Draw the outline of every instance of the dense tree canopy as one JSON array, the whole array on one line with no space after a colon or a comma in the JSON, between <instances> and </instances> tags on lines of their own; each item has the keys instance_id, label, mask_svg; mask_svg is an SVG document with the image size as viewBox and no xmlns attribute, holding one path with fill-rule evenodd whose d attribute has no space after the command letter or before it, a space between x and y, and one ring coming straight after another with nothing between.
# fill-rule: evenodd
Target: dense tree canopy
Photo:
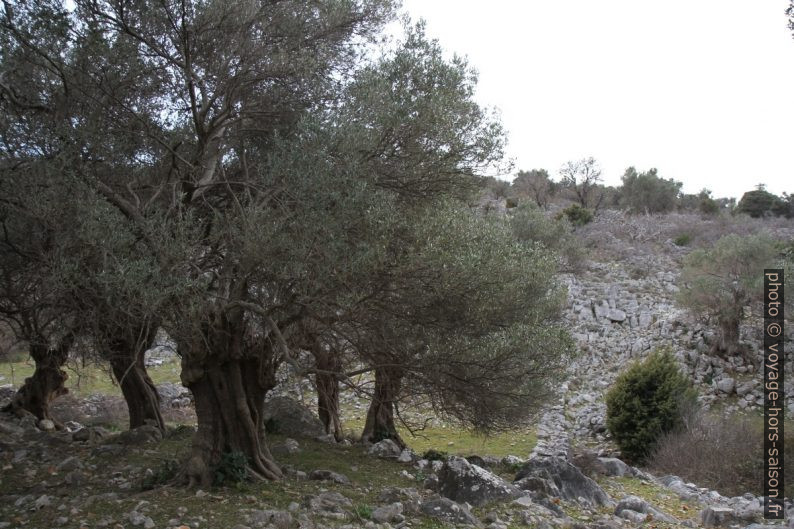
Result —
<instances>
[{"instance_id":1,"label":"dense tree canopy","mask_svg":"<svg viewBox=\"0 0 794 529\"><path fill-rule=\"evenodd\" d=\"M401 45L375 59L366 44L395 12L389 0L339 0L319 4L294 1L127 2L122 0L77 0L72 11L57 1L6 4L2 16L0 149L3 222L18 232L7 231L2 258L20 263L3 271L7 285L31 284L32 300L56 325L46 351L57 352L52 337L80 334L111 364L119 379L133 372L127 390L131 421L153 421L151 384L138 360L157 326L175 338L182 361L181 379L194 396L199 426L183 477L206 485L224 453L244 453L252 477L276 479L282 476L266 445L262 412L278 366L286 361L327 388L322 408L334 433L334 389L350 360L374 372L376 385L364 438L394 437L394 406L405 395L422 396L439 410L482 430L504 427L526 417L548 391L554 368L572 347L566 333L556 324L561 294L552 281L554 258L545 248L517 243L504 219L480 218L465 205L482 172L502 159L504 136L499 121L472 100L476 77L463 59L446 60L438 44L426 38L422 26L408 27ZM309 349L317 363L308 371L294 360L296 349ZM14 303L14 288L2 293L3 303ZM19 251L17 239L34 246Z\"/></svg>"},{"instance_id":2,"label":"dense tree canopy","mask_svg":"<svg viewBox=\"0 0 794 529\"><path fill-rule=\"evenodd\" d=\"M557 190L557 184L550 179L548 172L544 169L534 169L530 171L519 171L512 183L513 191L520 196L528 197L536 203L540 207L544 209L548 209L549 201L555 194Z\"/></svg>"},{"instance_id":3,"label":"dense tree canopy","mask_svg":"<svg viewBox=\"0 0 794 529\"><path fill-rule=\"evenodd\" d=\"M633 167L629 167L625 172L622 178L621 205L636 213L656 213L673 211L677 203L682 185L683 184L672 179L664 179L658 176L657 170L653 168L646 172L640 173Z\"/></svg>"},{"instance_id":4,"label":"dense tree canopy","mask_svg":"<svg viewBox=\"0 0 794 529\"><path fill-rule=\"evenodd\" d=\"M735 212L738 213L744 213L755 218L773 216L791 216L790 197L786 195L782 198L767 191L763 185L759 185L755 190L744 193L737 206Z\"/></svg>"}]
</instances>

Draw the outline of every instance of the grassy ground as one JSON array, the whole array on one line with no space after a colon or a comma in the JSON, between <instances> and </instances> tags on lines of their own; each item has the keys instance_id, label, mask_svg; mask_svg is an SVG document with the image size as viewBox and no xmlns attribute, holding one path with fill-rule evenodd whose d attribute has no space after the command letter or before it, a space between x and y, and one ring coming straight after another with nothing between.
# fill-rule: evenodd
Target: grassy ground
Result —
<instances>
[{"instance_id":1,"label":"grassy ground","mask_svg":"<svg viewBox=\"0 0 794 529\"><path fill-rule=\"evenodd\" d=\"M77 396L84 396L96 394L116 396L120 394L120 390L110 373L109 368L89 363L83 365L74 361L69 361L64 369L69 377L65 384L71 393ZM27 377L32 375L35 367L31 358L24 358L14 362L0 361L0 385L11 384L17 387L21 385ZM180 361L176 358L167 361L161 365L147 368L149 375L156 384L168 382L179 383Z\"/></svg>"},{"instance_id":2,"label":"grassy ground","mask_svg":"<svg viewBox=\"0 0 794 529\"><path fill-rule=\"evenodd\" d=\"M416 453L421 454L431 449L462 456L477 455L489 455L500 458L509 455L526 458L535 445L537 440L533 429L523 429L486 436L481 435L450 425L434 421L435 425L426 428L413 435L405 428L401 428L401 434L406 442ZM66 383L71 395L78 398L97 394L116 397L120 396L120 390L109 372L104 368L94 364L81 365L71 362L66 367L69 378ZM34 366L32 360L17 358L15 362L0 362L0 384L11 384L18 386L33 373ZM178 359L172 359L161 365L148 368L148 373L156 384L169 382L179 383L180 364ZM350 410L342 410L346 434L354 439L363 429L363 420ZM118 427L123 427L126 419L120 418ZM104 426L113 426L105 421Z\"/></svg>"},{"instance_id":3,"label":"grassy ground","mask_svg":"<svg viewBox=\"0 0 794 529\"><path fill-rule=\"evenodd\" d=\"M525 459L536 445L537 438L533 429L522 429L485 436L460 428L450 425L440 425L426 428L412 435L406 428L398 427L401 436L408 446L420 455L431 449L443 452L452 455L468 456L473 455L486 455L501 458L508 455L514 455ZM363 422L355 420L346 420L345 425L345 434L353 438L361 433Z\"/></svg>"},{"instance_id":4,"label":"grassy ground","mask_svg":"<svg viewBox=\"0 0 794 529\"><path fill-rule=\"evenodd\" d=\"M412 467L371 457L362 446L329 445L306 439L300 439L302 452L290 455L277 450L284 437L275 435L268 440L279 462L301 471L328 469L348 476L353 485L341 485L290 478L278 483L246 483L215 487L202 497L180 486L158 485L154 490L143 490L145 475L167 478L189 451L189 429L180 434L174 434L156 446L126 449L123 456L102 454L76 443L63 445L46 459L13 463L13 453L0 454L0 520L10 520L14 527L54 527L59 516L70 518L62 527L95 527L110 522L107 527L128 526L127 514L136 508L154 520L156 527L165 527L175 519L192 527L195 520L202 527L231 527L244 521L248 509L287 509L294 502L302 505L307 497L328 490L341 492L353 502L342 520L322 520L329 527L351 524L363 526L378 505L378 494L387 487L410 487L421 490L425 475ZM400 431L406 441L419 455L430 449L452 454L501 457L511 454L526 459L537 441L534 431L526 429L489 436L481 436L436 420L431 426L413 436L406 430ZM68 366L70 395L58 400L63 402L101 393L121 407L119 388L106 371L97 366L73 366ZM73 454L85 463L84 479L78 488L63 484L66 472L55 471L55 465ZM31 362L0 363L1 384L21 384L34 370ZM54 506L36 510L14 508L13 502L25 493L39 498L42 493L55 497ZM174 360L148 370L156 383L179 382L179 362ZM353 437L360 433L364 423L355 413L360 413L361 403L343 410L346 432ZM431 518L416 514L411 525L416 529L438 529L446 526ZM494 508L509 513L509 506L494 506L487 509L475 509L475 514L481 517ZM113 476L127 478L131 487L122 489L115 485ZM121 419L115 427L110 421L101 423L115 430L127 427ZM510 480L514 469L500 468L499 473ZM105 496L114 491L117 496Z\"/></svg>"},{"instance_id":5,"label":"grassy ground","mask_svg":"<svg viewBox=\"0 0 794 529\"><path fill-rule=\"evenodd\" d=\"M536 444L537 439L532 429L523 429L487 436L480 435L454 426L433 421L437 424L416 432L415 437L406 429L401 427L401 434L406 442L416 453L421 454L431 449L462 456L477 455L490 455L496 457L514 455L523 458L527 457ZM69 378L66 383L72 396L81 397L98 394L116 397L120 396L120 389L108 371L101 367L93 364L79 365L70 362L66 367ZM0 376L4 377L0 384L11 384L18 386L33 373L34 366L32 360L19 358L17 362L0 362ZM179 384L180 363L178 359L172 359L161 365L148 368L148 373L156 384L170 382ZM350 410L342 410L346 433L354 439L363 429L363 420ZM126 419L122 419L118 427L123 427Z\"/></svg>"},{"instance_id":6,"label":"grassy ground","mask_svg":"<svg viewBox=\"0 0 794 529\"><path fill-rule=\"evenodd\" d=\"M16 462L12 451L0 452L0 519L10 521L13 527L129 527L128 513L135 509L152 518L156 527L169 527L173 521L192 527L229 527L246 523L246 514L255 509L289 510L291 504L305 505L306 498L324 491L338 491L353 502L339 520L322 519L324 526L335 527L350 524L363 527L375 508L382 504L377 497L386 487L411 487L422 491L423 472L406 465L369 456L362 446L331 445L305 439L300 439L301 453L289 454L277 449L285 438L274 434L268 441L280 463L307 473L317 469L326 469L345 474L351 481L350 486L291 478L278 482L231 484L215 487L198 496L195 491L168 483L174 472L189 450L191 429L181 429L157 445L125 449L123 456L105 453L74 443L57 446L43 455ZM534 432L527 429L485 437L436 421L416 437L403 430L403 438L419 455L431 448L448 454L502 457L510 453L526 459L537 441ZM631 494L641 496L661 510L681 520L699 521L699 507L679 499L661 486L630 478L602 478L598 482L616 500ZM100 394L118 397L119 389L104 371L95 366L80 367L79 375L71 376L69 383L74 396ZM488 512L495 512L512 529L525 526L519 522L518 506L506 503L476 508L472 512L482 520ZM65 472L56 471L56 464L74 454L84 463L83 478L78 487L65 485ZM178 381L179 365L176 360L151 369L150 374L157 383ZM53 497L53 505L37 510L14 507L14 501L27 494L38 499L43 493ZM32 364L17 362L0 364L0 372L9 383L12 369L17 384L32 371ZM354 435L361 431L360 402L342 411L347 432ZM594 521L594 516L573 503L562 501L559 506L575 521L586 525ZM423 515L409 515L414 529L439 529L448 526ZM494 471L510 481L515 475L515 468L498 466ZM143 483L153 477L161 482L154 488ZM649 527L664 528L668 525L654 522ZM595 515L608 514L609 509L603 509Z\"/></svg>"},{"instance_id":7,"label":"grassy ground","mask_svg":"<svg viewBox=\"0 0 794 529\"><path fill-rule=\"evenodd\" d=\"M368 456L363 447L326 444L310 440L301 439L301 452L294 454L277 452L278 462L307 473L320 468L345 474L352 482L348 485L289 478L280 482L244 483L212 488L205 497L179 486L161 485L151 490L144 490L143 483L148 468L157 476L169 477L168 462L180 460L188 450L189 435L187 431L182 434L176 433L157 445L156 449L132 448L126 451L124 457L108 454L103 455L78 444L64 445L64 453L53 452L53 461L13 463L10 454L0 458L3 471L0 480L0 498L30 494L38 498L43 492L57 498L51 507L35 510L14 509L11 501L0 501L0 518L26 527L51 527L56 518L65 514L70 520L66 527L92 527L109 520L127 526L124 516L143 502L147 502L139 510L152 518L157 527L166 527L168 521L177 518L186 524L200 516L206 520L200 525L211 527L229 527L242 522L246 509L272 509L287 510L292 502L303 504L306 497L328 490L340 492L352 501L353 507L345 510L345 519L337 523L364 523L370 516L373 509L382 503L377 499L380 492L389 487L422 489L423 474L409 466ZM78 456L85 463L84 479L79 488L60 485L66 472L58 472L53 464L68 454ZM110 476L122 476L129 479L131 487L118 488L109 483ZM416 527L428 529L443 526L432 519L420 516ZM275 435L270 437L270 442L277 450L284 437ZM116 497L102 497L106 492L116 492ZM179 516L179 509L185 509L188 514ZM334 521L328 521L332 527L338 524Z\"/></svg>"},{"instance_id":8,"label":"grassy ground","mask_svg":"<svg viewBox=\"0 0 794 529\"><path fill-rule=\"evenodd\" d=\"M317 469L326 469L345 474L352 481L349 485L289 478L279 482L248 482L214 487L201 493L168 483L173 472L169 462L178 462L188 450L191 430L185 429L173 433L158 445L126 448L123 458L78 444L55 445L44 457L13 463L13 453L0 453L0 520L9 520L13 527L129 527L128 513L135 509L152 518L156 527L172 527L175 520L181 525L217 528L246 523L246 514L255 509L290 510L290 505L299 504L298 513L305 512L306 498L327 491L336 491L351 499L352 506L345 508L340 520L322 519L326 527L338 527L347 524L363 527L375 508L383 504L377 496L388 487L422 489L423 473L409 466L369 456L363 447L327 444L305 439L300 440L301 451L292 455L277 450L285 438L277 435L269 436L280 463L307 473ZM658 508L682 521L699 522L700 506L682 500L662 486L637 479L600 477L600 485L616 500L629 495L639 495ZM526 526L520 523L520 507L504 502L473 509L473 513L482 520L487 513L494 512L512 529ZM84 463L83 478L78 488L63 483L66 472L56 470L56 464L71 455L75 455ZM52 505L37 510L13 507L16 499L27 494L36 499L45 493L53 498ZM575 504L563 501L559 504L573 520L586 525L594 521L594 514L583 510ZM420 514L408 514L414 529L438 529L449 526ZM164 482L153 488L143 486L146 474L162 477ZM514 471L500 467L495 470L508 479L513 479ZM652 521L646 527L666 528L671 526ZM595 515L609 514L612 509L602 508ZM70 521L56 524L58 517L67 517Z\"/></svg>"}]
</instances>

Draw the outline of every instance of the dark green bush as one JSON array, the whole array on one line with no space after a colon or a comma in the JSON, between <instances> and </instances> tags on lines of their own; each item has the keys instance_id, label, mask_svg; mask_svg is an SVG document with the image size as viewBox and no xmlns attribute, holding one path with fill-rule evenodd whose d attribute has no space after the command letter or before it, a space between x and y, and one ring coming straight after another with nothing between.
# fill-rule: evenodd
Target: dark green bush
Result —
<instances>
[{"instance_id":1,"label":"dark green bush","mask_svg":"<svg viewBox=\"0 0 794 529\"><path fill-rule=\"evenodd\" d=\"M589 223L593 220L593 215L592 211L577 204L574 204L565 209L556 217L559 218L566 217L571 224L575 226L582 226Z\"/></svg>"},{"instance_id":2,"label":"dark green bush","mask_svg":"<svg viewBox=\"0 0 794 529\"><path fill-rule=\"evenodd\" d=\"M607 426L625 458L635 463L643 463L656 447L656 443L662 435L681 425L683 413L696 402L696 393L687 376L680 372L671 353L665 350L657 350L642 362L636 363L621 373L606 395L607 413Z\"/></svg>"},{"instance_id":3,"label":"dark green bush","mask_svg":"<svg viewBox=\"0 0 794 529\"><path fill-rule=\"evenodd\" d=\"M754 218L785 215L787 210L787 202L779 197L765 190L761 185L755 190L744 193L740 200L735 211L737 213L745 213Z\"/></svg>"},{"instance_id":4,"label":"dark green bush","mask_svg":"<svg viewBox=\"0 0 794 529\"><path fill-rule=\"evenodd\" d=\"M429 449L423 454L422 458L431 461L446 461L450 455L444 451L440 451L433 449Z\"/></svg>"},{"instance_id":5,"label":"dark green bush","mask_svg":"<svg viewBox=\"0 0 794 529\"><path fill-rule=\"evenodd\" d=\"M247 476L248 461L247 456L242 452L235 451L231 452L224 452L221 457L220 463L215 470L215 484L220 485L243 482Z\"/></svg>"},{"instance_id":6,"label":"dark green bush","mask_svg":"<svg viewBox=\"0 0 794 529\"><path fill-rule=\"evenodd\" d=\"M720 207L719 203L715 200L708 196L704 196L699 201L698 208L701 213L705 215L716 215L720 212Z\"/></svg>"},{"instance_id":7,"label":"dark green bush","mask_svg":"<svg viewBox=\"0 0 794 529\"><path fill-rule=\"evenodd\" d=\"M687 246L691 243L692 239L692 236L688 233L683 233L675 238L673 241L675 245L680 246Z\"/></svg>"}]
</instances>

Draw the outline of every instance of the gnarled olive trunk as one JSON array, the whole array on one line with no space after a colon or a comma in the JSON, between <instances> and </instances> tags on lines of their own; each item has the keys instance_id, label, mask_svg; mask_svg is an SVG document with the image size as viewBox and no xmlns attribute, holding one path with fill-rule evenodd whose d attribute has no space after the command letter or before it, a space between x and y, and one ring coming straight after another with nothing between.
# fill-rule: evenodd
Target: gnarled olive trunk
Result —
<instances>
[{"instance_id":1,"label":"gnarled olive trunk","mask_svg":"<svg viewBox=\"0 0 794 529\"><path fill-rule=\"evenodd\" d=\"M263 415L265 394L275 385L275 376L278 360L267 339L245 341L246 329L241 315L234 317L222 315L214 318L191 343L179 344L179 350L182 357L182 382L193 394L198 425L184 473L190 485L208 486L212 484L214 472L224 453L243 453L247 458L249 475L256 478L281 479L282 473L266 445Z\"/></svg>"},{"instance_id":2,"label":"gnarled olive trunk","mask_svg":"<svg viewBox=\"0 0 794 529\"><path fill-rule=\"evenodd\" d=\"M2 411L10 412L21 415L27 412L32 414L40 420L47 419L52 420L58 430L63 427L61 423L53 418L50 412L50 404L56 397L69 393L64 385L69 375L62 369L75 338L71 333L65 336L56 347L52 348L43 340L30 343L30 354L35 363L35 370L32 376L26 379L11 401Z\"/></svg>"},{"instance_id":3,"label":"gnarled olive trunk","mask_svg":"<svg viewBox=\"0 0 794 529\"><path fill-rule=\"evenodd\" d=\"M338 355L333 351L327 351L322 346L314 348L313 353L318 371L315 376L318 400L318 416L323 423L326 434L333 434L337 441L342 440L342 430L339 412L339 383L336 375L342 366Z\"/></svg>"},{"instance_id":4,"label":"gnarled olive trunk","mask_svg":"<svg viewBox=\"0 0 794 529\"><path fill-rule=\"evenodd\" d=\"M144 361L146 350L153 340L157 331L157 326L148 321L142 321L125 327L111 328L105 331L109 341L104 345L104 355L110 364L115 378L119 384L129 412L129 428L133 429L147 424L158 427L161 431L165 431L165 424L160 409L160 397L153 382L147 373Z\"/></svg>"},{"instance_id":5,"label":"gnarled olive trunk","mask_svg":"<svg viewBox=\"0 0 794 529\"><path fill-rule=\"evenodd\" d=\"M109 359L114 375L120 386L128 408L130 429L148 424L157 427L161 430L165 431L165 424L160 409L160 397L153 382L146 371L143 352L136 354L134 350L127 349L126 353L121 351L117 354L113 354Z\"/></svg>"},{"instance_id":6,"label":"gnarled olive trunk","mask_svg":"<svg viewBox=\"0 0 794 529\"><path fill-rule=\"evenodd\" d=\"M375 387L373 397L368 410L365 426L362 435L362 442L376 443L384 439L393 439L402 449L406 446L396 429L394 418L394 406L400 392L402 377L402 370L394 367L377 367L375 371Z\"/></svg>"}]
</instances>

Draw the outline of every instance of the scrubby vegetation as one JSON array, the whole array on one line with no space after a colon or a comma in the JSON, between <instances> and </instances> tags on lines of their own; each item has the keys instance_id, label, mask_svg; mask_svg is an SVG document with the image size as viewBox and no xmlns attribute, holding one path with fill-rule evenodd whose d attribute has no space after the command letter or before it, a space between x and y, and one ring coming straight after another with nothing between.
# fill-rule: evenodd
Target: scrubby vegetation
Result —
<instances>
[{"instance_id":1,"label":"scrubby vegetation","mask_svg":"<svg viewBox=\"0 0 794 529\"><path fill-rule=\"evenodd\" d=\"M693 407L683 418L682 423L678 428L661 436L649 460L649 465L653 470L662 474L672 474L716 490L725 495L736 496L749 492L758 495L763 494L763 432L762 417L751 414L725 416ZM784 458L785 462L786 488L794 486L794 441L793 424L786 423L784 427L786 432Z\"/></svg>"},{"instance_id":2,"label":"scrubby vegetation","mask_svg":"<svg viewBox=\"0 0 794 529\"><path fill-rule=\"evenodd\" d=\"M695 408L685 415L679 427L661 436L649 462L650 466L659 473L679 475L688 481L693 481L726 494L738 496L747 492L762 495L761 485L763 474L763 434L759 417L742 416L722 417ZM788 444L794 441L793 437L786 440Z\"/></svg>"},{"instance_id":3,"label":"scrubby vegetation","mask_svg":"<svg viewBox=\"0 0 794 529\"><path fill-rule=\"evenodd\" d=\"M513 231L518 240L524 242L536 242L553 251L562 259L562 268L568 271L575 271L581 268L585 256L582 248L573 233L573 227L566 217L560 218L551 218L538 207L531 203L527 203L512 211L510 217L510 223Z\"/></svg>"}]
</instances>

